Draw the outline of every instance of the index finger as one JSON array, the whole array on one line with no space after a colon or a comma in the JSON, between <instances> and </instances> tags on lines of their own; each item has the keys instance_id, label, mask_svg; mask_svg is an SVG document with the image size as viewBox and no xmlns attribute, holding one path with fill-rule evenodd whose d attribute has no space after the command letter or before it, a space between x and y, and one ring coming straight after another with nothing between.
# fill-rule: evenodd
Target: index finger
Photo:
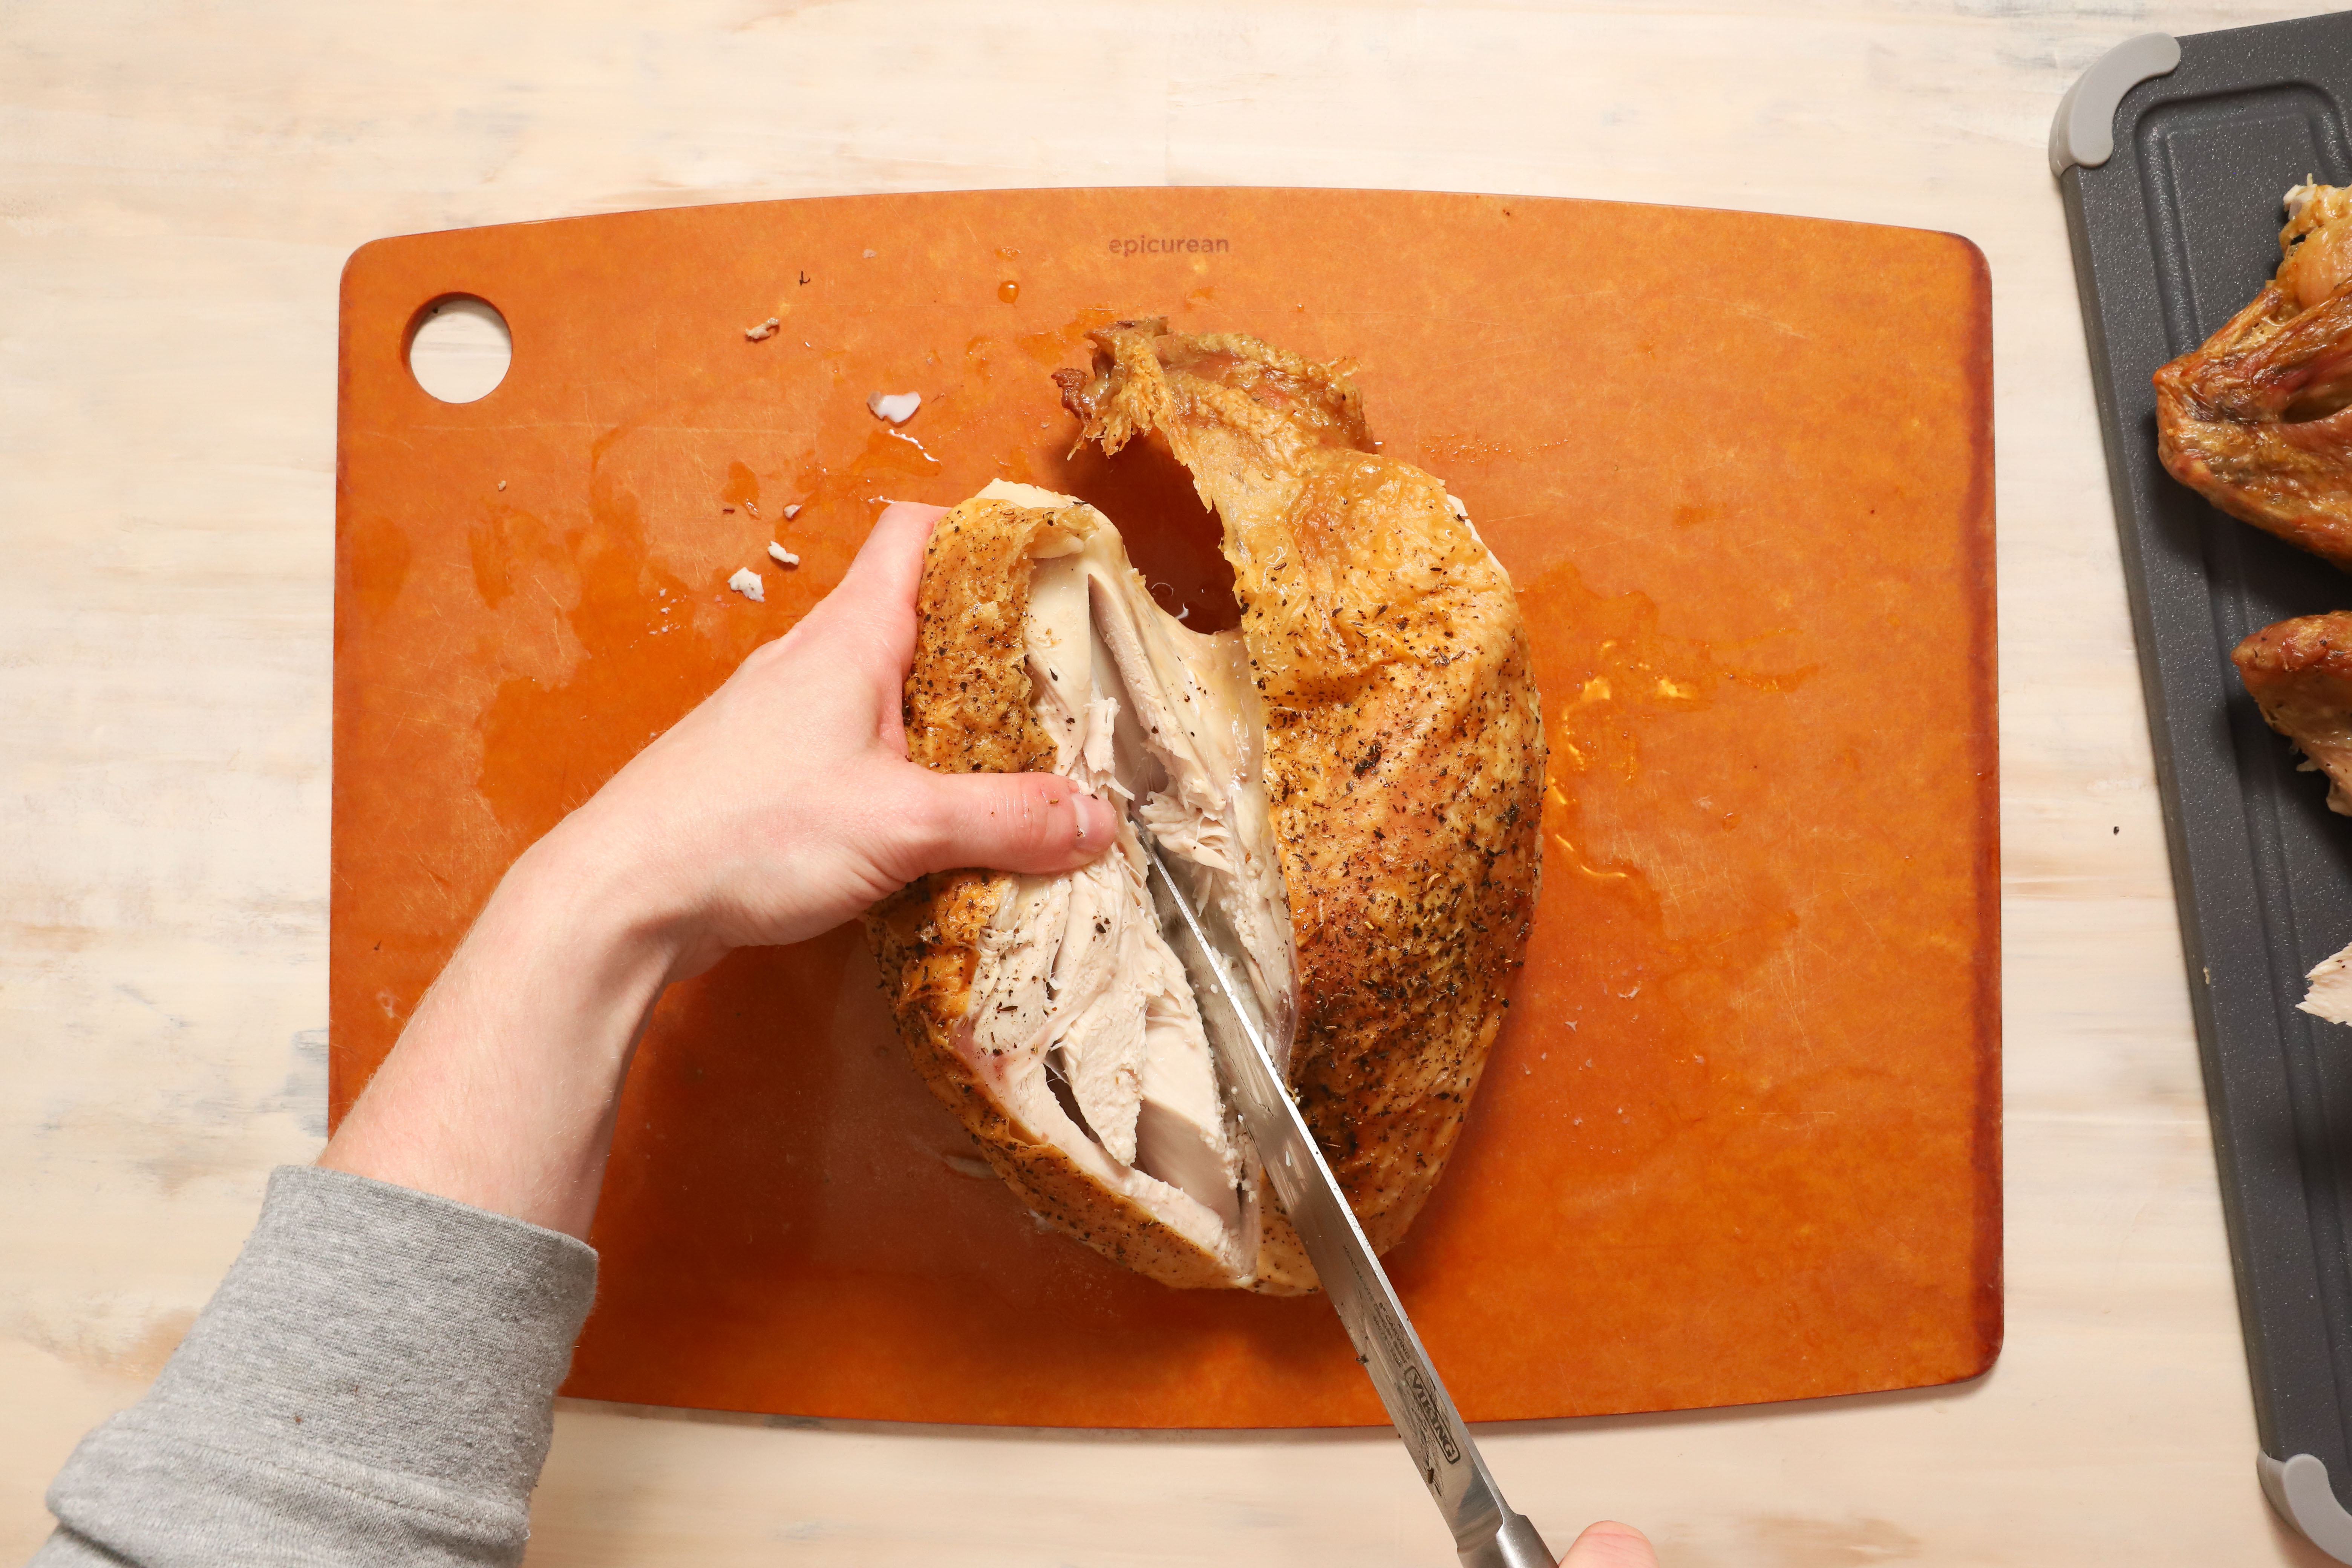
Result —
<instances>
[{"instance_id":1,"label":"index finger","mask_svg":"<svg viewBox=\"0 0 2352 1568\"><path fill-rule=\"evenodd\" d=\"M897 662L902 678L911 659L917 593L924 567L924 547L937 521L949 509L923 503L894 502L885 508L841 580L801 624L824 636L845 635L879 654L885 652Z\"/></svg>"},{"instance_id":2,"label":"index finger","mask_svg":"<svg viewBox=\"0 0 2352 1568\"><path fill-rule=\"evenodd\" d=\"M840 586L862 597L870 594L880 605L903 605L911 611L923 568L924 548L937 522L949 508L916 502L892 502L884 508Z\"/></svg>"}]
</instances>

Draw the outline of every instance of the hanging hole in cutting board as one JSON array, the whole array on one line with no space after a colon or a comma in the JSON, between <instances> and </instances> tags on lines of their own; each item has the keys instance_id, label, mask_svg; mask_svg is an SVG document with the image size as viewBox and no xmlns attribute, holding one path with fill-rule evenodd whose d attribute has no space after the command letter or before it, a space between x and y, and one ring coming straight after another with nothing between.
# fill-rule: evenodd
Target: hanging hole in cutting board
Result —
<instances>
[{"instance_id":1,"label":"hanging hole in cutting board","mask_svg":"<svg viewBox=\"0 0 2352 1568\"><path fill-rule=\"evenodd\" d=\"M419 310L409 330L406 360L413 377L427 394L445 403L464 404L479 400L502 383L512 359L511 333L502 314L487 301L475 296L453 294L435 299Z\"/></svg>"}]
</instances>

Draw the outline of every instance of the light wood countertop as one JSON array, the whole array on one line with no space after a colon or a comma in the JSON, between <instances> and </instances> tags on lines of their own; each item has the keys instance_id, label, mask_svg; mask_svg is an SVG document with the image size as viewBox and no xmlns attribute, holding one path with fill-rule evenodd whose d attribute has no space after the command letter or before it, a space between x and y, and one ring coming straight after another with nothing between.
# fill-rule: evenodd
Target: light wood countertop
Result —
<instances>
[{"instance_id":1,"label":"light wood countertop","mask_svg":"<svg viewBox=\"0 0 2352 1568\"><path fill-rule=\"evenodd\" d=\"M2005 873L2008 1342L1993 1373L1961 1388L1786 1406L1494 1428L1493 1468L1558 1546L1603 1514L1643 1525L1672 1565L2320 1563L2261 1499L2252 1413L2123 584L2060 201L2042 149L2059 94L2108 45L2147 29L2189 33L2310 13L2314 5L2107 4L2074 10L2021 0L1609 5L688 0L137 6L84 0L19 0L0 16L0 1561L22 1559L48 1529L40 1493L81 1432L142 1390L235 1255L273 1163L310 1159L323 1138L337 272L354 247L382 234L681 203L960 187L1180 183L1417 187L1661 201L1878 221L1960 232L1987 253L1994 286ZM536 1506L533 1563L1418 1563L1451 1561L1441 1529L1385 1434L1137 1437L855 1427L567 1405Z\"/></svg>"}]
</instances>

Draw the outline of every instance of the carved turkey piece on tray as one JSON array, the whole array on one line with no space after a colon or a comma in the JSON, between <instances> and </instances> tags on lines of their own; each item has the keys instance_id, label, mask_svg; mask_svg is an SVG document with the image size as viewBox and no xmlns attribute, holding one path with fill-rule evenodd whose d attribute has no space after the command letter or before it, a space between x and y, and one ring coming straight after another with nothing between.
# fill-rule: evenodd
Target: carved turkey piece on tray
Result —
<instances>
[{"instance_id":1,"label":"carved turkey piece on tray","mask_svg":"<svg viewBox=\"0 0 2352 1568\"><path fill-rule=\"evenodd\" d=\"M2242 681L2272 727L2294 742L2309 760L2305 767L2325 771L2331 783L2327 804L2337 814L2352 816L2352 613L2340 611L2280 621L2249 636L2233 650L2232 658Z\"/></svg>"},{"instance_id":2,"label":"carved turkey piece on tray","mask_svg":"<svg viewBox=\"0 0 2352 1568\"><path fill-rule=\"evenodd\" d=\"M2334 612L2277 622L2244 638L2231 656L2245 686L2272 727L2290 739L2307 757L2304 767L2325 772L2330 781L2327 805L2337 814L2352 815L2352 612ZM2352 1025L2352 947L2315 966L2307 977L2312 983L2301 1009L2335 1022Z\"/></svg>"},{"instance_id":3,"label":"carved turkey piece on tray","mask_svg":"<svg viewBox=\"0 0 2352 1568\"><path fill-rule=\"evenodd\" d=\"M2168 471L2227 512L2352 571L2352 189L2305 184L2285 194L2289 220L2281 232L2283 260L2272 282L2201 347L2163 366L2155 375L2159 457Z\"/></svg>"}]
</instances>

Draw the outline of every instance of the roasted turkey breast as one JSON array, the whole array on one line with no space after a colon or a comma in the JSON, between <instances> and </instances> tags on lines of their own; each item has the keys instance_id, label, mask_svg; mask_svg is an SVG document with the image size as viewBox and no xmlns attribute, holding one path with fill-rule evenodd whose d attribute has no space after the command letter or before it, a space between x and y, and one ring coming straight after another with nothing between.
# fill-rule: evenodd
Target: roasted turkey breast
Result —
<instances>
[{"instance_id":1,"label":"roasted turkey breast","mask_svg":"<svg viewBox=\"0 0 2352 1568\"><path fill-rule=\"evenodd\" d=\"M2282 262L2273 280L2201 347L2166 364L2155 375L2159 458L2168 472L2224 510L2349 570L2352 565L2352 189L2305 184L2285 193L2286 224L2281 232Z\"/></svg>"},{"instance_id":2,"label":"roasted turkey breast","mask_svg":"<svg viewBox=\"0 0 2352 1568\"><path fill-rule=\"evenodd\" d=\"M1125 559L1117 530L1091 508L1023 487L997 485L943 517L929 545L906 713L910 756L945 770L1050 768L1097 792L1134 800L1155 836L1235 934L1263 1005L1297 1022L1287 1075L1375 1248L1402 1237L1444 1171L1507 1006L1507 982L1523 959L1537 891L1544 747L1525 633L1508 578L1439 480L1370 449L1356 391L1339 373L1243 336L1169 337L1158 321L1131 321L1098 332L1093 370L1061 373L1065 401L1108 452L1141 435L1164 439L1220 518L1243 615L1239 631L1202 637L1159 610ZM1041 1216L1119 1262L1171 1285L1308 1290L1315 1278L1225 1103L1185 981L1152 912L1137 846L1124 834L1118 850L1073 876L1048 879L969 871L922 879L874 911L867 926L898 1020L916 1063L1016 1193Z\"/></svg>"}]
</instances>

